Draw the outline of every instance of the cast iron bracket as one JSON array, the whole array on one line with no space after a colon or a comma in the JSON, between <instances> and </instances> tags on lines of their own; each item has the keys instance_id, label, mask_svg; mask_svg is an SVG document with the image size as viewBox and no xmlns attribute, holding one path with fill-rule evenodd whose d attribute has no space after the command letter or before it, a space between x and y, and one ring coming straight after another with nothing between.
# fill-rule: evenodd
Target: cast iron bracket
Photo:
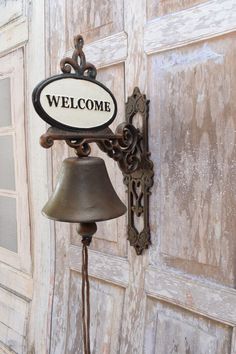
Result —
<instances>
[{"instance_id":1,"label":"cast iron bracket","mask_svg":"<svg viewBox=\"0 0 236 354\"><path fill-rule=\"evenodd\" d=\"M145 95L142 95L138 87L135 87L132 96L128 97L126 104L126 113L125 122L118 125L115 133L108 127L102 129L67 131L54 127L50 127L45 134L40 137L40 144L45 148L51 148L55 140L64 140L70 147L74 148L78 157L84 157L89 155L91 151L90 143L96 143L100 149L117 162L124 176L124 183L127 187L128 199L128 239L130 243L135 249L138 255L151 244L150 228L149 223L149 200L150 190L153 184L153 164L150 158L150 153L148 149L148 130L149 100L147 100ZM75 36L75 50L71 58L64 58L61 62L61 68L63 73L71 72L71 66L77 75L83 75L87 70L87 75L95 79L96 75L96 68L91 64L87 63L82 48L84 43L82 36ZM140 129L137 125L138 119L135 123L135 116L139 114L142 117ZM80 59L80 64L78 64L78 56ZM139 225L142 225L140 232ZM138 222L142 218L142 223Z\"/></svg>"}]
</instances>

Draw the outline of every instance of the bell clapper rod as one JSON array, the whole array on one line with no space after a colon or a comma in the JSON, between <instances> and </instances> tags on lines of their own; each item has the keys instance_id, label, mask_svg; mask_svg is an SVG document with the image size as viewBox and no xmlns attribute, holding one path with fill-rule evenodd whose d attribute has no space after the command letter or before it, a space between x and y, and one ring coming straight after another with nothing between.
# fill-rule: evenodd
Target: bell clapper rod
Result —
<instances>
[{"instance_id":1,"label":"bell clapper rod","mask_svg":"<svg viewBox=\"0 0 236 354\"><path fill-rule=\"evenodd\" d=\"M82 245L83 243L82 250L82 312L83 332L84 354L90 354L90 296L90 290L88 272L88 247L92 240L92 236L96 233L97 229L96 223L90 222L92 223L80 223L77 231L82 237Z\"/></svg>"}]
</instances>

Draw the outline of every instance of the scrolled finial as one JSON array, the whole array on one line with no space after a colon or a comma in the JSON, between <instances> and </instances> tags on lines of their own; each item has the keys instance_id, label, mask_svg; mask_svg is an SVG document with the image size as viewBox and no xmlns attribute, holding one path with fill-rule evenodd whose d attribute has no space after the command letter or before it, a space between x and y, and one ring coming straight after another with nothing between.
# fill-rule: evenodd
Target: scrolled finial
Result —
<instances>
[{"instance_id":1,"label":"scrolled finial","mask_svg":"<svg viewBox=\"0 0 236 354\"><path fill-rule=\"evenodd\" d=\"M60 63L61 71L65 74L71 73L72 68L74 69L75 73L79 76L86 76L92 79L95 79L96 77L97 72L96 68L93 64L86 62L86 58L84 53L83 50L84 40L82 36L77 34L74 38L74 46L75 48L71 58L67 57L62 59ZM78 58L80 58L80 63L78 62Z\"/></svg>"}]
</instances>

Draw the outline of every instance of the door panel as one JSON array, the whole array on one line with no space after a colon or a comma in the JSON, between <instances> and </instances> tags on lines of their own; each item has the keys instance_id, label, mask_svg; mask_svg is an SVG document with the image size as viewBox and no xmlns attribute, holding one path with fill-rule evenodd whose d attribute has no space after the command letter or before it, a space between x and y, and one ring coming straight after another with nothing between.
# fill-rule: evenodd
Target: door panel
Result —
<instances>
[{"instance_id":1,"label":"door panel","mask_svg":"<svg viewBox=\"0 0 236 354\"><path fill-rule=\"evenodd\" d=\"M174 12L183 10L194 6L195 5L199 5L205 2L207 2L207 0L162 0L158 1L152 0L147 0L147 19L150 20L159 16L161 16L169 14Z\"/></svg>"},{"instance_id":2,"label":"door panel","mask_svg":"<svg viewBox=\"0 0 236 354\"><path fill-rule=\"evenodd\" d=\"M106 252L106 253L119 256L125 256L127 250L125 237L120 237L126 233L126 216L106 222L101 222L97 224L98 230L93 239L90 249ZM115 130L117 124L121 123L124 116L124 91L120 89L123 85L124 67L121 63L117 65L114 65L98 70L97 79L102 82L105 82L107 87L113 92L117 92L116 98L118 107L119 114L114 123L111 124L111 129ZM116 166L116 162L113 161L103 153L94 145L92 148L92 155L99 156L105 160L106 166L111 180L114 187L122 201L125 202L126 196L125 190L123 187L122 179L123 179L121 171L117 170ZM81 240L76 231L76 225L72 226L71 242L76 245L81 245ZM72 155L74 155L72 150Z\"/></svg>"},{"instance_id":3,"label":"door panel","mask_svg":"<svg viewBox=\"0 0 236 354\"><path fill-rule=\"evenodd\" d=\"M109 284L94 278L91 278L90 284L91 304L91 311L93 314L93 321L90 328L91 337L93 338L93 343L90 345L100 353L116 353L119 349L119 337L121 329L122 315L124 294L124 290L117 286ZM81 293L81 278L77 271L71 271L70 275L69 296L69 301L74 310L68 312L67 338L66 351L67 354L83 353L82 330L82 323L81 318L82 314Z\"/></svg>"},{"instance_id":4,"label":"door panel","mask_svg":"<svg viewBox=\"0 0 236 354\"><path fill-rule=\"evenodd\" d=\"M26 341L30 304L33 292L31 267L30 232L28 195L28 179L25 131L26 127L25 104L25 44L28 38L26 29L27 27L26 18L22 15L26 14L26 2L10 1L0 1L0 105L1 109L0 114L0 353L14 353L23 354L27 352L27 345Z\"/></svg>"},{"instance_id":5,"label":"door panel","mask_svg":"<svg viewBox=\"0 0 236 354\"><path fill-rule=\"evenodd\" d=\"M195 315L190 312L171 305L148 298L147 302L146 323L146 328L143 353L148 354L154 353L159 354L174 353L223 354L231 354L231 343L232 329L228 326L224 326L219 323L207 319L201 316ZM168 334L168 341L167 338L167 332Z\"/></svg>"},{"instance_id":6,"label":"door panel","mask_svg":"<svg viewBox=\"0 0 236 354\"><path fill-rule=\"evenodd\" d=\"M235 148L234 140L235 122L234 116L236 88L233 78L236 70L234 59L236 51L234 34L225 37L198 44L150 57L150 66L155 73L150 79L150 97L158 95L158 99L153 102L153 109L159 120L161 151L160 161L161 171L161 198L160 202L161 226L159 245L159 256L157 257L157 247L153 247L150 252L154 264L159 264L161 259L166 265L183 270L189 273L213 279L223 284L235 286L234 236L235 224Z\"/></svg>"},{"instance_id":7,"label":"door panel","mask_svg":"<svg viewBox=\"0 0 236 354\"><path fill-rule=\"evenodd\" d=\"M50 29L50 55L51 75L60 72L58 63L61 58L72 54L72 39L75 34L83 34L86 43L85 50L88 60L98 67L98 79L111 89L118 101L118 116L112 126L113 130L124 118L124 102L137 84L150 100L150 148L155 170L155 180L150 201L150 210L152 246L139 258L126 242L126 217L104 223L98 223L98 230L89 249L89 271L91 282L91 345L93 353L148 354L153 353L206 354L235 354L235 300L235 242L233 236L235 228L235 153L234 149L235 83L235 36L232 32L235 27L235 4L232 0L218 1L125 1L89 1L80 6L75 2L51 1L47 21L51 20ZM81 250L80 239L76 232L76 226L56 222L56 265L53 309L51 350L52 354L73 353L82 353L81 304ZM101 156L106 161L112 182L120 197L125 201L125 188L122 182L122 176L115 163L102 154L97 148L93 147L92 154ZM58 142L53 149L52 167L54 184L63 159L74 153ZM55 10L58 17L52 17Z\"/></svg>"},{"instance_id":8,"label":"door panel","mask_svg":"<svg viewBox=\"0 0 236 354\"><path fill-rule=\"evenodd\" d=\"M1 15L0 20L0 27L1 27L9 23L14 20L15 20L23 14L23 1L21 0L9 0L5 1L1 1L0 6L0 11Z\"/></svg>"},{"instance_id":9,"label":"door panel","mask_svg":"<svg viewBox=\"0 0 236 354\"><path fill-rule=\"evenodd\" d=\"M105 0L101 3L101 0L90 0L85 2L81 0L77 1L66 1L67 16L66 17L67 30L66 31L66 46L67 50L74 46L72 40L76 32L86 36L86 43L103 38L109 35L119 32L123 29L123 6L122 1L117 0L113 1Z\"/></svg>"}]
</instances>

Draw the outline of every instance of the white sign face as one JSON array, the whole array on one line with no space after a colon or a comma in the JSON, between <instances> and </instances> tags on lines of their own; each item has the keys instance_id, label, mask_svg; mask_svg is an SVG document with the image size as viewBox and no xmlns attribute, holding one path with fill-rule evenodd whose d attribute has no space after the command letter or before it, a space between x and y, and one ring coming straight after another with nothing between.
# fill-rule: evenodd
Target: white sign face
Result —
<instances>
[{"instance_id":1,"label":"white sign face","mask_svg":"<svg viewBox=\"0 0 236 354\"><path fill-rule=\"evenodd\" d=\"M64 129L89 129L104 126L108 126L114 119L116 115L117 107L115 99L111 92L106 87L94 80L90 80L86 78L82 78L71 75L60 75L44 81L37 86L33 93L33 102L36 110L41 117L43 119L53 126L60 127Z\"/></svg>"}]
</instances>

